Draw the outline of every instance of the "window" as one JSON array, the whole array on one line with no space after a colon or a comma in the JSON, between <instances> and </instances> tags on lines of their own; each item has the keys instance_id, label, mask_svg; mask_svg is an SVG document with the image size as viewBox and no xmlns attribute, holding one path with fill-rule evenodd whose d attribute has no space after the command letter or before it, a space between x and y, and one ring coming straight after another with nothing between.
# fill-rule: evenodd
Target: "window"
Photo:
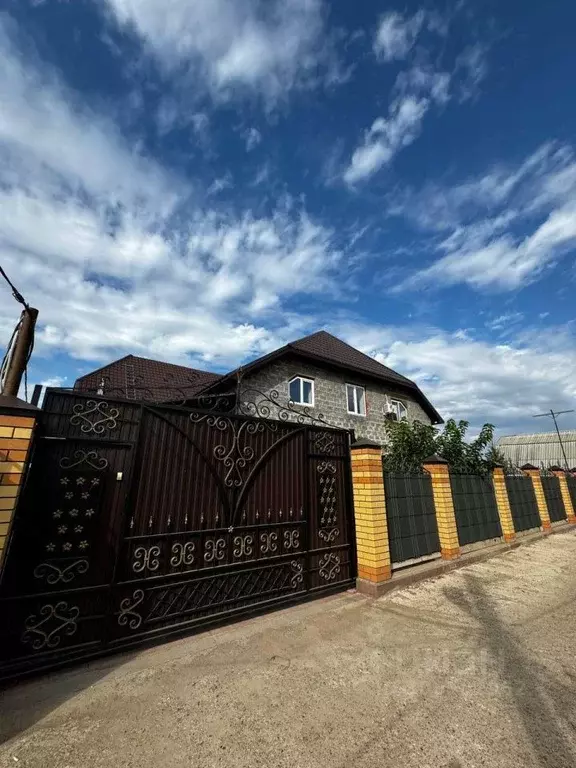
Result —
<instances>
[{"instance_id":1,"label":"window","mask_svg":"<svg viewBox=\"0 0 576 768\"><path fill-rule=\"evenodd\" d=\"M289 388L289 392L290 400L296 404L314 406L314 384L313 380L308 379L301 377L295 377L290 381Z\"/></svg>"},{"instance_id":2,"label":"window","mask_svg":"<svg viewBox=\"0 0 576 768\"><path fill-rule=\"evenodd\" d=\"M407 419L407 408L405 404L401 401L392 399L387 404L385 410L387 415L390 415L393 420L399 421L403 419Z\"/></svg>"},{"instance_id":3,"label":"window","mask_svg":"<svg viewBox=\"0 0 576 768\"><path fill-rule=\"evenodd\" d=\"M365 416L366 414L365 394L365 390L363 387L349 384L346 384L346 389L347 409L348 413Z\"/></svg>"}]
</instances>

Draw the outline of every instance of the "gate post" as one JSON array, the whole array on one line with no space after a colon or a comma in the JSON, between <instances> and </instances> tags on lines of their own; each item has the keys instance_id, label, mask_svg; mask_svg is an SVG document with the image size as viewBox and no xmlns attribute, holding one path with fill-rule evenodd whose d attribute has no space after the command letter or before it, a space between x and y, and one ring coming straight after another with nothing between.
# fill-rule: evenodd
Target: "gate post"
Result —
<instances>
[{"instance_id":1,"label":"gate post","mask_svg":"<svg viewBox=\"0 0 576 768\"><path fill-rule=\"evenodd\" d=\"M560 467L551 467L550 470L558 478L562 497L567 516L567 521L572 524L576 524L576 511L572 502L565 472Z\"/></svg>"},{"instance_id":2,"label":"gate post","mask_svg":"<svg viewBox=\"0 0 576 768\"><path fill-rule=\"evenodd\" d=\"M423 461L423 467L431 476L433 493L441 551L442 559L454 559L460 557L460 547L453 502L448 463L446 460L434 454Z\"/></svg>"},{"instance_id":3,"label":"gate post","mask_svg":"<svg viewBox=\"0 0 576 768\"><path fill-rule=\"evenodd\" d=\"M6 395L0 395L0 575L2 571L4 555L6 551L15 511L25 471L28 463L33 431L39 409L15 397Z\"/></svg>"},{"instance_id":4,"label":"gate post","mask_svg":"<svg viewBox=\"0 0 576 768\"><path fill-rule=\"evenodd\" d=\"M544 493L539 469L530 464L526 464L521 467L521 470L531 478L533 485L543 532L548 533L551 531L551 524L546 499Z\"/></svg>"},{"instance_id":5,"label":"gate post","mask_svg":"<svg viewBox=\"0 0 576 768\"><path fill-rule=\"evenodd\" d=\"M492 474L493 484L498 511L504 540L508 542L515 540L516 536L505 479L503 467L499 466L494 466Z\"/></svg>"},{"instance_id":6,"label":"gate post","mask_svg":"<svg viewBox=\"0 0 576 768\"><path fill-rule=\"evenodd\" d=\"M385 498L381 446L369 440L361 440L351 445L351 456L355 522L356 534L357 570L358 576L356 584L359 592L375 597L381 593L381 585L391 578L391 566Z\"/></svg>"}]
</instances>

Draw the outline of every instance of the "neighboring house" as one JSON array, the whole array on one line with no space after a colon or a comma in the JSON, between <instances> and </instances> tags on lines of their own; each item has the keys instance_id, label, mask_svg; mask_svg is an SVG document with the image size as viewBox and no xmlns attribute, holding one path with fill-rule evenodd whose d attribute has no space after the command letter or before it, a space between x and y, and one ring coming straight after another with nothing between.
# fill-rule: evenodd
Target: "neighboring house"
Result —
<instances>
[{"instance_id":1,"label":"neighboring house","mask_svg":"<svg viewBox=\"0 0 576 768\"><path fill-rule=\"evenodd\" d=\"M564 453L569 468L576 467L576 430L560 431L560 440L556 432L503 436L497 442L497 447L502 453L506 459L516 466L521 466L527 463L538 467L565 466Z\"/></svg>"},{"instance_id":2,"label":"neighboring house","mask_svg":"<svg viewBox=\"0 0 576 768\"><path fill-rule=\"evenodd\" d=\"M425 423L438 424L443 423L440 415L415 383L323 330L286 345L238 369L222 375L157 362L129 356L82 377L76 383L75 388L84 391L113 395L126 384L126 396L130 399L161 399L157 394L163 392L166 400L179 398L170 396L172 389L168 382L194 400L235 392L240 379L242 396L253 402L263 402L263 396L271 396L281 405L294 404L296 409L304 409L334 426L354 430L356 437L363 437L382 442L384 438L384 426L387 419L419 420ZM148 390L155 393L154 397L146 397Z\"/></svg>"}]
</instances>

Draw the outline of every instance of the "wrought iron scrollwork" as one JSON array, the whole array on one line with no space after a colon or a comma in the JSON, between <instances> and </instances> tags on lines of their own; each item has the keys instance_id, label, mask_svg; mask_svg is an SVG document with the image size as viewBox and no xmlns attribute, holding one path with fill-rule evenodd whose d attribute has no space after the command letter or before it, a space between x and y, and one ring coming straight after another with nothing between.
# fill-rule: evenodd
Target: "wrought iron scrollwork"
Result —
<instances>
[{"instance_id":1,"label":"wrought iron scrollwork","mask_svg":"<svg viewBox=\"0 0 576 768\"><path fill-rule=\"evenodd\" d=\"M194 542L188 542L184 544L177 542L172 545L171 551L173 556L170 560L170 565L173 567L181 567L182 565L189 566L193 564L195 560L194 554L195 548Z\"/></svg>"},{"instance_id":2,"label":"wrought iron scrollwork","mask_svg":"<svg viewBox=\"0 0 576 768\"><path fill-rule=\"evenodd\" d=\"M340 533L339 528L336 527L328 529L319 529L319 536L325 543L330 544L334 542L338 537Z\"/></svg>"},{"instance_id":3,"label":"wrought iron scrollwork","mask_svg":"<svg viewBox=\"0 0 576 768\"><path fill-rule=\"evenodd\" d=\"M283 545L285 550L294 549L298 549L300 545L300 533L298 529L291 530L285 530L283 536Z\"/></svg>"},{"instance_id":4,"label":"wrought iron scrollwork","mask_svg":"<svg viewBox=\"0 0 576 768\"><path fill-rule=\"evenodd\" d=\"M22 643L31 645L34 650L38 651L44 648L53 649L59 645L63 636L72 636L77 630L77 619L79 615L79 607L75 606L69 607L67 602L61 601L55 604L45 604L40 610L39 615L33 614L26 619L24 632L21 638Z\"/></svg>"},{"instance_id":5,"label":"wrought iron scrollwork","mask_svg":"<svg viewBox=\"0 0 576 768\"><path fill-rule=\"evenodd\" d=\"M108 460L98 455L97 451L93 450L89 451L79 449L74 452L73 457L63 457L59 463L60 467L67 470L79 467L79 466L86 465L96 470L102 470L108 468Z\"/></svg>"},{"instance_id":6,"label":"wrought iron scrollwork","mask_svg":"<svg viewBox=\"0 0 576 768\"><path fill-rule=\"evenodd\" d=\"M158 545L154 545L148 548L144 547L137 547L134 551L134 557L132 565L132 569L135 573L139 573L145 570L155 571L159 568L159 557L162 551Z\"/></svg>"},{"instance_id":7,"label":"wrought iron scrollwork","mask_svg":"<svg viewBox=\"0 0 576 768\"><path fill-rule=\"evenodd\" d=\"M216 539L207 539L205 543L204 562L222 561L225 557L225 552L226 542L224 538L220 538Z\"/></svg>"},{"instance_id":8,"label":"wrought iron scrollwork","mask_svg":"<svg viewBox=\"0 0 576 768\"><path fill-rule=\"evenodd\" d=\"M89 568L88 560L84 559L80 559L70 564L60 567L53 563L42 563L35 568L33 575L39 579L45 579L48 584L53 585L60 582L69 583L77 576L85 574Z\"/></svg>"},{"instance_id":9,"label":"wrought iron scrollwork","mask_svg":"<svg viewBox=\"0 0 576 768\"><path fill-rule=\"evenodd\" d=\"M328 431L322 431L314 434L313 439L314 448L317 453L328 455L334 454L336 447L336 441L335 434Z\"/></svg>"},{"instance_id":10,"label":"wrought iron scrollwork","mask_svg":"<svg viewBox=\"0 0 576 768\"><path fill-rule=\"evenodd\" d=\"M137 589L133 593L131 597L124 598L120 603L120 612L118 618L118 624L121 626L127 626L133 630L137 629L142 623L142 617L135 609L144 601L144 591L141 589Z\"/></svg>"},{"instance_id":11,"label":"wrought iron scrollwork","mask_svg":"<svg viewBox=\"0 0 576 768\"><path fill-rule=\"evenodd\" d=\"M326 554L319 559L319 573L321 578L328 581L334 580L341 569L339 556L332 552Z\"/></svg>"},{"instance_id":12,"label":"wrought iron scrollwork","mask_svg":"<svg viewBox=\"0 0 576 768\"><path fill-rule=\"evenodd\" d=\"M104 401L89 400L85 403L77 403L73 408L73 414L70 419L70 424L74 426L80 426L80 431L86 434L93 433L97 435L102 435L106 430L111 431L117 428L118 424L118 418L120 413L119 409L110 407L108 402Z\"/></svg>"},{"instance_id":13,"label":"wrought iron scrollwork","mask_svg":"<svg viewBox=\"0 0 576 768\"><path fill-rule=\"evenodd\" d=\"M234 537L233 542L234 546L233 555L236 559L244 556L248 557L253 554L253 535L245 535L243 536L238 536Z\"/></svg>"},{"instance_id":14,"label":"wrought iron scrollwork","mask_svg":"<svg viewBox=\"0 0 576 768\"><path fill-rule=\"evenodd\" d=\"M338 521L336 487L336 479L337 469L335 464L330 461L323 461L318 464L317 470L319 474L319 512L320 514L318 535L325 543L330 544L334 542L339 535L340 531L336 525Z\"/></svg>"},{"instance_id":15,"label":"wrought iron scrollwork","mask_svg":"<svg viewBox=\"0 0 576 768\"><path fill-rule=\"evenodd\" d=\"M278 547L277 544L278 538L278 534L274 532L264 532L260 534L260 553L266 555L277 551Z\"/></svg>"},{"instance_id":16,"label":"wrought iron scrollwork","mask_svg":"<svg viewBox=\"0 0 576 768\"><path fill-rule=\"evenodd\" d=\"M293 560L290 564L293 575L291 579L291 587L295 589L299 584L302 584L303 580L303 564L297 561Z\"/></svg>"}]
</instances>

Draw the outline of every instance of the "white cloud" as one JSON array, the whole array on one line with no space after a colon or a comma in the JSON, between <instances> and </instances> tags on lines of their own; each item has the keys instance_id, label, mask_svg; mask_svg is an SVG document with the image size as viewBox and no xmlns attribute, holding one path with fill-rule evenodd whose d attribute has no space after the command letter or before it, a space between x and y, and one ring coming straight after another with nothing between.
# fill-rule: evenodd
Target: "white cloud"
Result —
<instances>
[{"instance_id":1,"label":"white cloud","mask_svg":"<svg viewBox=\"0 0 576 768\"><path fill-rule=\"evenodd\" d=\"M419 134L422 121L429 107L429 100L409 96L396 100L391 106L389 115L386 119L378 118L366 133L363 142L353 153L349 165L346 169L343 177L346 183L353 184L369 177L388 164L400 149L412 143Z\"/></svg>"},{"instance_id":2,"label":"white cloud","mask_svg":"<svg viewBox=\"0 0 576 768\"><path fill-rule=\"evenodd\" d=\"M40 313L36 354L66 353L82 360L106 360L129 352L152 355L180 362L210 360L225 366L239 362L246 355L269 351L296 322L287 323L284 302L296 293L324 295L334 290L333 274L343 255L333 246L333 234L288 198L267 216L208 207L204 194L199 205L196 189L132 148L107 118L79 107L71 94L45 65L24 63L9 41L10 27L0 25L0 58L3 62L2 95L3 109L0 116L0 262ZM15 302L0 300L0 345L6 342L19 312Z\"/></svg>"},{"instance_id":3,"label":"white cloud","mask_svg":"<svg viewBox=\"0 0 576 768\"><path fill-rule=\"evenodd\" d=\"M430 229L444 236L434 244L434 249L441 254L438 259L405 280L399 290L433 284L444 286L465 283L476 289L514 290L534 280L576 246L576 162L569 148L546 144L531 155L516 168L493 168L481 177L463 182L451 188L444 188L434 185L415 195L410 195L400 203L395 202L392 212L401 212L424 229Z\"/></svg>"},{"instance_id":4,"label":"white cloud","mask_svg":"<svg viewBox=\"0 0 576 768\"><path fill-rule=\"evenodd\" d=\"M333 47L324 29L325 9L321 0L271 0L263 4L253 0L169 0L162 4L156 0L105 0L110 15L118 25L135 33L146 49L166 71L171 73L187 71L196 89L202 81L215 99L226 99L240 91L258 92L269 104L283 100L292 89L305 88L324 82L335 82L341 77Z\"/></svg>"},{"instance_id":5,"label":"white cloud","mask_svg":"<svg viewBox=\"0 0 576 768\"><path fill-rule=\"evenodd\" d=\"M392 10L381 17L374 41L373 48L377 57L384 61L391 61L395 59L404 59L410 52L425 21L426 17L423 11L419 11L413 16L407 18Z\"/></svg>"},{"instance_id":6,"label":"white cloud","mask_svg":"<svg viewBox=\"0 0 576 768\"><path fill-rule=\"evenodd\" d=\"M476 429L485 421L493 422L500 432L526 431L532 428L531 417L552 407L567 408L572 407L576 396L576 383L573 373L576 368L576 339L571 327L519 332L505 343L495 344L476 338L470 334L448 333L434 328L365 326L361 324L348 324L336 328L351 344L415 380L443 416L469 420Z\"/></svg>"},{"instance_id":7,"label":"white cloud","mask_svg":"<svg viewBox=\"0 0 576 768\"><path fill-rule=\"evenodd\" d=\"M245 140L246 145L246 149L248 152L255 148L262 140L262 135L259 130L252 126L249 130L245 131L243 135Z\"/></svg>"}]
</instances>

